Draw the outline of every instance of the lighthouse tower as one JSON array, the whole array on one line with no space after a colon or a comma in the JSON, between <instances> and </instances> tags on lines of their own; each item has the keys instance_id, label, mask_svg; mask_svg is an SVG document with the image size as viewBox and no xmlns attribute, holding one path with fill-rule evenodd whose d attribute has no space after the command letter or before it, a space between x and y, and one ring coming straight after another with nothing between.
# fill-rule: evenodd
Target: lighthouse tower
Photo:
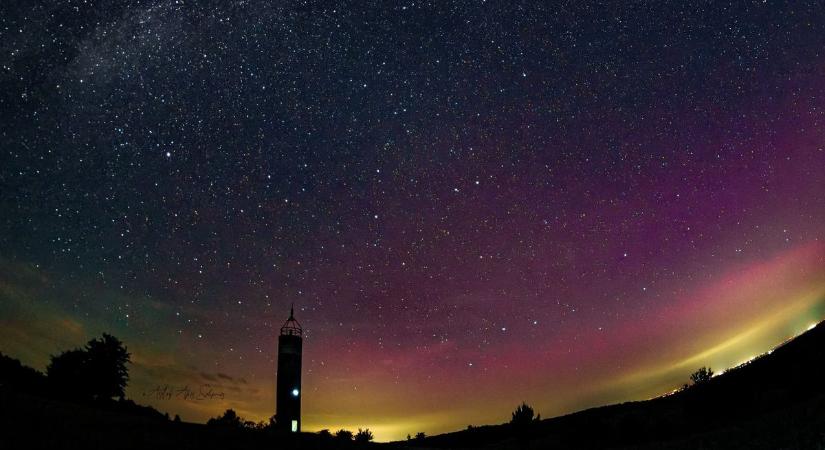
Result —
<instances>
[{"instance_id":1,"label":"lighthouse tower","mask_svg":"<svg viewBox=\"0 0 825 450\"><path fill-rule=\"evenodd\" d=\"M301 390L302 333L301 326L294 317L294 306L285 324L281 327L278 342L277 379L276 394L276 417L278 429L285 431L299 432L301 428L301 420L300 416L302 391Z\"/></svg>"}]
</instances>

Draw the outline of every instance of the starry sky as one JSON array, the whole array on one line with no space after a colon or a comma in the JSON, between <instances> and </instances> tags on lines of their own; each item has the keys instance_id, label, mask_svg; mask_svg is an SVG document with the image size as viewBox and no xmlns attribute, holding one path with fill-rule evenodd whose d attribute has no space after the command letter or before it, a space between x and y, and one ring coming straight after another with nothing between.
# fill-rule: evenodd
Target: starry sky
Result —
<instances>
[{"instance_id":1,"label":"starry sky","mask_svg":"<svg viewBox=\"0 0 825 450\"><path fill-rule=\"evenodd\" d=\"M305 331L303 425L306 430L370 427L380 441L507 421L514 406L525 400L546 417L607 403L654 397L679 386L701 365L723 371L770 349L825 317L825 13L820 2L535 2L445 1L354 2L125 0L20 0L0 4L0 350L43 371L50 356L108 331L125 341L132 353L130 398L197 423L232 407L247 419L262 420L273 414L277 333L293 302ZM206 383L225 394L223 399L158 399L151 392L159 385L197 389Z\"/></svg>"}]
</instances>

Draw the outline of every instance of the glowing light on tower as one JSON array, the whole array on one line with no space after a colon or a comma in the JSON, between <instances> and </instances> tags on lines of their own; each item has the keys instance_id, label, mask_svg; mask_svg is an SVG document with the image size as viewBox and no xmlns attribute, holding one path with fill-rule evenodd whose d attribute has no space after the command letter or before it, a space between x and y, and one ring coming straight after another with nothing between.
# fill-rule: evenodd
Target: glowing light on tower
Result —
<instances>
[{"instance_id":1,"label":"glowing light on tower","mask_svg":"<svg viewBox=\"0 0 825 450\"><path fill-rule=\"evenodd\" d=\"M300 411L301 407L301 374L302 352L302 330L301 326L294 317L294 308L291 308L290 315L280 331L278 351L276 396L276 420L278 429L299 432L301 425Z\"/></svg>"}]
</instances>

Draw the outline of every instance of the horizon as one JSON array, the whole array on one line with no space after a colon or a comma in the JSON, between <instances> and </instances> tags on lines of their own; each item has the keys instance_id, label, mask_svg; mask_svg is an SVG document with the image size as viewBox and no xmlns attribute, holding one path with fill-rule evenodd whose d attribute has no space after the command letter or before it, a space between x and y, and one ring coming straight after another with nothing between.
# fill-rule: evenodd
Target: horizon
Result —
<instances>
[{"instance_id":1,"label":"horizon","mask_svg":"<svg viewBox=\"0 0 825 450\"><path fill-rule=\"evenodd\" d=\"M825 283L814 294L802 296L799 303L780 309L779 314L772 313L767 324L763 322L736 333L710 348L695 354L675 358L678 362L663 369L638 368L631 378L642 377L642 385L635 388L630 396L612 393L604 401L594 400L571 407L546 413L538 405L544 404L541 398L511 401L509 406L502 404L503 409L486 420L458 425L468 421L457 412L453 428L441 424L451 422L442 418L426 422L391 422L371 421L358 418L350 421L318 421L312 413L303 415L303 432L314 432L327 429L333 432L339 429L369 429L375 434L376 442L402 441L420 431L429 436L465 430L467 426L499 425L507 422L512 409L522 401L527 401L545 420L595 408L630 401L642 401L669 395L688 381L688 376L693 370L706 365L714 370L714 378L769 354L777 348L813 328L822 321L825 310ZM173 385L144 384L140 379L137 386L131 383L127 388L127 398L153 407L172 416L180 414L184 422L203 423L210 418L219 416L226 408L233 408L245 419L266 422L274 411L274 388L270 393L273 410L262 414L237 408L237 403L230 401L214 401L210 399L197 399L194 404L181 400L178 390L187 387L191 396L196 397L204 384L211 384L215 391L225 394L226 388L244 378L243 374L230 375L219 373L206 379L202 373L198 383ZM51 354L72 348L81 347L83 343L93 335L76 336L79 340L76 344L55 349ZM0 350L45 373L45 362L39 366L4 349ZM159 387L170 390L172 399L159 399L151 392ZM170 409L182 404L189 407L181 410L192 412L202 411L194 420L180 410ZM786 271L787 262L778 260L771 271ZM814 254L822 256L825 245L817 245ZM272 354L275 352L277 336L273 336ZM133 347L128 340L126 344L135 359ZM618 385L626 385L627 380L621 379ZM40 355L43 362L49 356Z\"/></svg>"},{"instance_id":2,"label":"horizon","mask_svg":"<svg viewBox=\"0 0 825 450\"><path fill-rule=\"evenodd\" d=\"M31 0L0 15L0 350L42 371L50 357L108 331L123 340L133 354L127 398L200 423L230 408L249 420L267 420L275 411L277 338L291 305L304 328L300 407L303 430L370 428L380 442L506 421L523 400L544 417L667 393L702 365L724 371L771 349L825 317L825 95L825 10L818 2L710 4L636 4L448 2L354 5L344 1L309 4L256 0L189 4L165 0L66 2Z\"/></svg>"},{"instance_id":3,"label":"horizon","mask_svg":"<svg viewBox=\"0 0 825 450\"><path fill-rule=\"evenodd\" d=\"M820 321L811 323L803 330L783 340L764 352L754 355L736 365L719 369L712 373L711 378L715 378L747 366L753 362L769 355L774 351L807 332L812 330L825 321L820 318ZM629 401L645 401L670 396L681 391L682 385L673 389L648 398L638 399L633 398L621 400L615 403L587 406L576 410L563 412L553 416L546 416L541 420L549 420L594 409L620 404ZM338 430L347 429L351 431L365 429L375 431L368 425L355 427L335 426L301 431L307 433L317 433L323 430L327 430L334 433ZM167 386L163 386L162 391L164 395L176 396L181 393ZM468 427L497 426L507 424L506 420L499 423L468 424ZM443 431L434 435L454 433L467 430L468 428ZM376 440L376 442L396 442L406 440L403 438L393 438L385 440ZM169 417L179 415L175 412L161 410L160 413L166 413ZM198 392L191 390L186 394L197 396ZM264 417L252 422L260 421L266 422L268 418ZM205 420L201 422L182 421L185 422L205 424ZM406 439L410 438L413 434L408 432ZM126 397L127 401L135 399ZM248 420L251 418L243 417L241 418ZM45 374L45 369L40 371ZM217 414L213 417L217 417L221 414ZM685 387L689 383L684 383Z\"/></svg>"}]
</instances>

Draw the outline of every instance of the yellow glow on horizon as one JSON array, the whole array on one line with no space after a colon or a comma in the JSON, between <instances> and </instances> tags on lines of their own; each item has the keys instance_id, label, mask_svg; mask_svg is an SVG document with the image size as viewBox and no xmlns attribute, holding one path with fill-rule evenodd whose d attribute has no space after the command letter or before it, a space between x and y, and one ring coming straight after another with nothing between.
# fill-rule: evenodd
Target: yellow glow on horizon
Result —
<instances>
[{"instance_id":1,"label":"yellow glow on horizon","mask_svg":"<svg viewBox=\"0 0 825 450\"><path fill-rule=\"evenodd\" d=\"M773 259L750 264L719 275L714 283L701 284L685 291L685 296L643 316L659 322L626 321L599 353L584 345L578 352L559 352L549 344L519 354L520 360L507 360L506 346L492 352L491 376L455 380L443 377L436 382L412 377L400 384L388 376L389 370L416 366L418 355L401 355L409 366L393 362L358 361L351 372L318 367L305 378L302 428L306 431L370 428L377 441L401 440L420 431L430 435L463 429L469 424L480 425L506 422L513 407L525 400L546 418L596 406L660 396L687 382L689 374L703 365L715 369L717 376L736 366L770 352L779 345L812 328L825 316L825 249L818 244L811 250L791 250ZM202 423L230 408L246 419L266 421L274 412L274 375L271 361L232 363L205 371L199 369L211 350L206 346L178 347L176 340L148 343L127 329L114 330L128 345L133 357L126 397L171 414L180 414L183 420ZM50 353L82 344L87 338L107 329L104 323L75 316L50 304L33 302L34 295L15 294L13 306L38 322L0 322L0 340L16 344L6 350L42 371ZM154 400L142 394L160 384L196 388L204 383L219 383L227 398L206 401ZM0 285L0 290L16 291L19 287L15 284ZM213 378L219 371L233 376L228 380ZM445 346L444 352L460 351ZM354 384L368 389L352 390ZM565 370L575 365L577 371Z\"/></svg>"},{"instance_id":2,"label":"yellow glow on horizon","mask_svg":"<svg viewBox=\"0 0 825 450\"><path fill-rule=\"evenodd\" d=\"M400 440L404 440L408 434L413 436L418 432L424 432L428 435L432 434L432 430L440 424L450 419L450 413L438 413L410 416L401 418L389 416L365 416L354 420L350 417L344 417L333 415L309 415L304 418L304 431L311 432L317 432L323 429L327 429L333 434L340 429L344 429L356 432L360 429L368 429L373 433L375 442L386 442Z\"/></svg>"},{"instance_id":3,"label":"yellow glow on horizon","mask_svg":"<svg viewBox=\"0 0 825 450\"><path fill-rule=\"evenodd\" d=\"M760 319L742 326L739 330L718 343L687 357L671 359L658 358L658 361L641 365L617 379L611 380L603 387L603 391L616 390L641 390L648 393L639 398L651 398L671 391L673 387L687 381L688 374L702 366L719 367L714 376L722 375L728 370L750 362L764 354L769 354L778 346L816 326L816 322L801 329L794 325L804 318L807 324L813 315L819 320L825 303L825 284L820 284L799 295L791 302ZM787 332L794 329L798 331Z\"/></svg>"}]
</instances>

